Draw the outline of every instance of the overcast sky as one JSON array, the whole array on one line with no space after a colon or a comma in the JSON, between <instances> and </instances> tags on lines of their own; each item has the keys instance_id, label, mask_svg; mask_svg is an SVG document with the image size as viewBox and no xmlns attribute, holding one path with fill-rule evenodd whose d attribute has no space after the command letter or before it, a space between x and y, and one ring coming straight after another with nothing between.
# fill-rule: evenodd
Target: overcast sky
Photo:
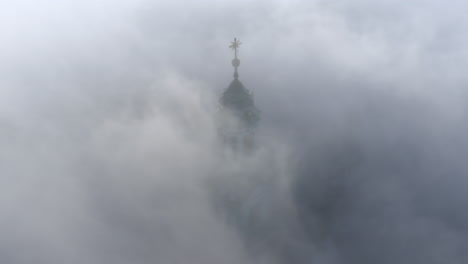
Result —
<instances>
[{"instance_id":1,"label":"overcast sky","mask_svg":"<svg viewBox=\"0 0 468 264\"><path fill-rule=\"evenodd\" d=\"M0 0L0 263L298 263L340 264L345 263L466 263L468 259L467 168L467 84L468 49L466 1L402 0L307 1L303 0L236 1L56 0ZM233 79L229 44L235 36L241 40L239 73L241 82L254 93L261 117L259 153L248 160L231 162L218 157L214 117L217 107L217 98ZM250 205L260 215L253 220L261 235L251 235L252 230L228 221L214 208L217 203L229 215L239 214L224 203L225 191L241 197L252 188L243 186L243 180L259 183L260 198ZM214 184L206 184L215 178L226 179Z\"/></svg>"}]
</instances>

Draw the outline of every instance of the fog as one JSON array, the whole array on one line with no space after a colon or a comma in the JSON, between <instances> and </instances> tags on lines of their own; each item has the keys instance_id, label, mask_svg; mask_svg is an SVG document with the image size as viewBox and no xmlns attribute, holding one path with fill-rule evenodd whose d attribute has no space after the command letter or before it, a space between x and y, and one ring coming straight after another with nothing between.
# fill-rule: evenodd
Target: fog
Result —
<instances>
[{"instance_id":1,"label":"fog","mask_svg":"<svg viewBox=\"0 0 468 264\"><path fill-rule=\"evenodd\" d=\"M467 168L465 159L468 153L466 100L468 41L465 33L467 4L463 1L298 1L162 1L130 0L0 1L0 263L316 263L320 264L365 263L466 263L468 259ZM217 137L215 114L218 108L218 97L233 79L229 43L235 36L241 40L239 78L253 94L261 115L256 152L245 157L225 158Z\"/></svg>"}]
</instances>

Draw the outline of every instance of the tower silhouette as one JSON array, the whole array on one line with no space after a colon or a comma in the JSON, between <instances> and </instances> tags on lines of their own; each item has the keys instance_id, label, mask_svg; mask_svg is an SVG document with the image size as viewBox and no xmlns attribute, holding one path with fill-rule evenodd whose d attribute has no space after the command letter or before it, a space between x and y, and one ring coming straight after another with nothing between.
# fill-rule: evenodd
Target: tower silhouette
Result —
<instances>
[{"instance_id":1,"label":"tower silhouette","mask_svg":"<svg viewBox=\"0 0 468 264\"><path fill-rule=\"evenodd\" d=\"M230 47L234 50L235 57L232 61L232 66L235 68L234 73L234 79L222 94L219 100L221 106L220 110L221 114L220 126L219 127L221 136L226 148L235 153L246 153L252 151L255 145L255 134L256 128L260 119L260 111L256 108L252 94L239 80L238 68L240 65L240 61L238 58L238 50L241 42L235 38Z\"/></svg>"}]
</instances>

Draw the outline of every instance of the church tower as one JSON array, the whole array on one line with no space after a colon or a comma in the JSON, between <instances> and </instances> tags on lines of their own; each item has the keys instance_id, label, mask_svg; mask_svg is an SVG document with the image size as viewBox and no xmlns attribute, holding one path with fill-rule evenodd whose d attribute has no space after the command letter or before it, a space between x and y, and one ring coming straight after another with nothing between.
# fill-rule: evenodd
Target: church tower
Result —
<instances>
[{"instance_id":1,"label":"church tower","mask_svg":"<svg viewBox=\"0 0 468 264\"><path fill-rule=\"evenodd\" d=\"M254 148L255 142L255 131L260 118L260 111L255 107L253 95L239 80L238 68L240 65L240 61L238 58L238 50L241 42L235 38L231 44L230 48L234 50L234 58L232 61L232 65L234 68L234 79L223 93L219 100L221 107L220 133L223 141L226 147L237 153L242 152L249 152Z\"/></svg>"}]
</instances>

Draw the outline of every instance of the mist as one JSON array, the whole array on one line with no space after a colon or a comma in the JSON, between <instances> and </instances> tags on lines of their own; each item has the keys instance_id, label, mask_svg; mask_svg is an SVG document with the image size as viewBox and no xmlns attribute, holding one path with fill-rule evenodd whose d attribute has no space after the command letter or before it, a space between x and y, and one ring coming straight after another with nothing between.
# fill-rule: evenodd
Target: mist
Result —
<instances>
[{"instance_id":1,"label":"mist","mask_svg":"<svg viewBox=\"0 0 468 264\"><path fill-rule=\"evenodd\" d=\"M0 2L0 235L0 263L308 263L331 264L354 263L467 263L468 232L466 158L468 154L466 92L467 43L465 11L468 7L463 1L328 1L116 1L30 1ZM241 39L239 78L255 96L256 106L262 111L255 154L233 159L224 157L217 136L215 115L219 96L232 80L231 53L227 46L234 37Z\"/></svg>"}]
</instances>

